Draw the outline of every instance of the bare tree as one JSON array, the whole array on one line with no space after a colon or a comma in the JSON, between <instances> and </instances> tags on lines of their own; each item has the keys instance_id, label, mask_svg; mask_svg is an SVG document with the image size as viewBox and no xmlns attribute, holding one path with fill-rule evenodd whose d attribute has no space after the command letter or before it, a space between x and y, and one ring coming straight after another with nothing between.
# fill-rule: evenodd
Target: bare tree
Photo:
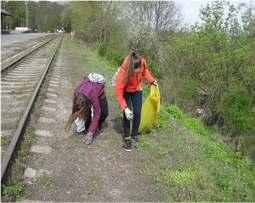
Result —
<instances>
[{"instance_id":1,"label":"bare tree","mask_svg":"<svg viewBox=\"0 0 255 203\"><path fill-rule=\"evenodd\" d=\"M176 6L174 1L132 1L126 3L125 9L123 9L123 15L128 20L130 25L131 37L132 37L130 46L136 46L140 51L141 55L146 55L149 61L153 61L157 68L161 57L161 49L165 41L171 32L175 32L176 31L181 19L180 16L179 8Z\"/></svg>"},{"instance_id":2,"label":"bare tree","mask_svg":"<svg viewBox=\"0 0 255 203\"><path fill-rule=\"evenodd\" d=\"M180 21L179 9L178 9L173 1L146 1L144 2L130 2L128 5L128 17L131 23L135 28L140 27L144 29L149 29L158 32L173 31L177 28L178 24Z\"/></svg>"}]
</instances>

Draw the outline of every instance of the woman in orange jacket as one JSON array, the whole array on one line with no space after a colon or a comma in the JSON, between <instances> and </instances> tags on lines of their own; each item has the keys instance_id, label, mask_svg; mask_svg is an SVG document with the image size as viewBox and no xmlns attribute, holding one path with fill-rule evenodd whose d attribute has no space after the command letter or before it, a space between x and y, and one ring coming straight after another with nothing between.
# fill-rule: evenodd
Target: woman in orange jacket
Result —
<instances>
[{"instance_id":1,"label":"woman in orange jacket","mask_svg":"<svg viewBox=\"0 0 255 203\"><path fill-rule=\"evenodd\" d=\"M121 66L117 75L116 82L115 91L116 97L119 103L121 110L123 110L123 118L124 140L125 142L123 147L127 151L131 151L132 147L132 139L137 143L138 137L138 130L140 123L141 118L142 98L142 78L145 78L150 85L157 85L157 81L153 77L148 69L147 64L144 58L140 56L133 51L125 58ZM134 119L133 120L132 132L130 136L130 120ZM133 109L133 112L130 110Z\"/></svg>"}]
</instances>

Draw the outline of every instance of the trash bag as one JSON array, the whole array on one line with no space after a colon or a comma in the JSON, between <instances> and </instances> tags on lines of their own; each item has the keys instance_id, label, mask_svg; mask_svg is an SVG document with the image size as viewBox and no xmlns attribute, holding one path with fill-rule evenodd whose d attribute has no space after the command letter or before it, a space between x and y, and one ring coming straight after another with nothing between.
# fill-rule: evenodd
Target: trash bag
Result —
<instances>
[{"instance_id":1,"label":"trash bag","mask_svg":"<svg viewBox=\"0 0 255 203\"><path fill-rule=\"evenodd\" d=\"M160 110L160 92L158 86L152 85L150 89L150 94L146 99L142 106L141 121L139 128L139 133L144 132L150 132L152 128L156 126L159 112Z\"/></svg>"}]
</instances>

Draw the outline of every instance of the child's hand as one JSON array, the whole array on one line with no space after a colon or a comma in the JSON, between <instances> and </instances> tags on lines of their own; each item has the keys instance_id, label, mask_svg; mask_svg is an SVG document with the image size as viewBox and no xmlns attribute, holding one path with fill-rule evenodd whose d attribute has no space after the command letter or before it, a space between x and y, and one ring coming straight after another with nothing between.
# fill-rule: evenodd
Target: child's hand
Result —
<instances>
[{"instance_id":1,"label":"child's hand","mask_svg":"<svg viewBox=\"0 0 255 203\"><path fill-rule=\"evenodd\" d=\"M88 132L85 137L83 141L86 145L87 145L91 144L93 141L93 133L92 132Z\"/></svg>"}]
</instances>

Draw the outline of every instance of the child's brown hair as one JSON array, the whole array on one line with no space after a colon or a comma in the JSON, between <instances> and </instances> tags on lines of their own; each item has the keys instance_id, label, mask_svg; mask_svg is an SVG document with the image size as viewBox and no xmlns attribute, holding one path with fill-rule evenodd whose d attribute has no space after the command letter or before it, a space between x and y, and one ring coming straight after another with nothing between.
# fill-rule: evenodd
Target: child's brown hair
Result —
<instances>
[{"instance_id":1,"label":"child's brown hair","mask_svg":"<svg viewBox=\"0 0 255 203\"><path fill-rule=\"evenodd\" d=\"M77 117L81 118L82 120L86 121L89 116L89 115L91 112L91 107L90 103L86 97L76 92L75 91L73 98L72 114L70 115L65 127L65 130L70 130L72 124Z\"/></svg>"}]
</instances>

